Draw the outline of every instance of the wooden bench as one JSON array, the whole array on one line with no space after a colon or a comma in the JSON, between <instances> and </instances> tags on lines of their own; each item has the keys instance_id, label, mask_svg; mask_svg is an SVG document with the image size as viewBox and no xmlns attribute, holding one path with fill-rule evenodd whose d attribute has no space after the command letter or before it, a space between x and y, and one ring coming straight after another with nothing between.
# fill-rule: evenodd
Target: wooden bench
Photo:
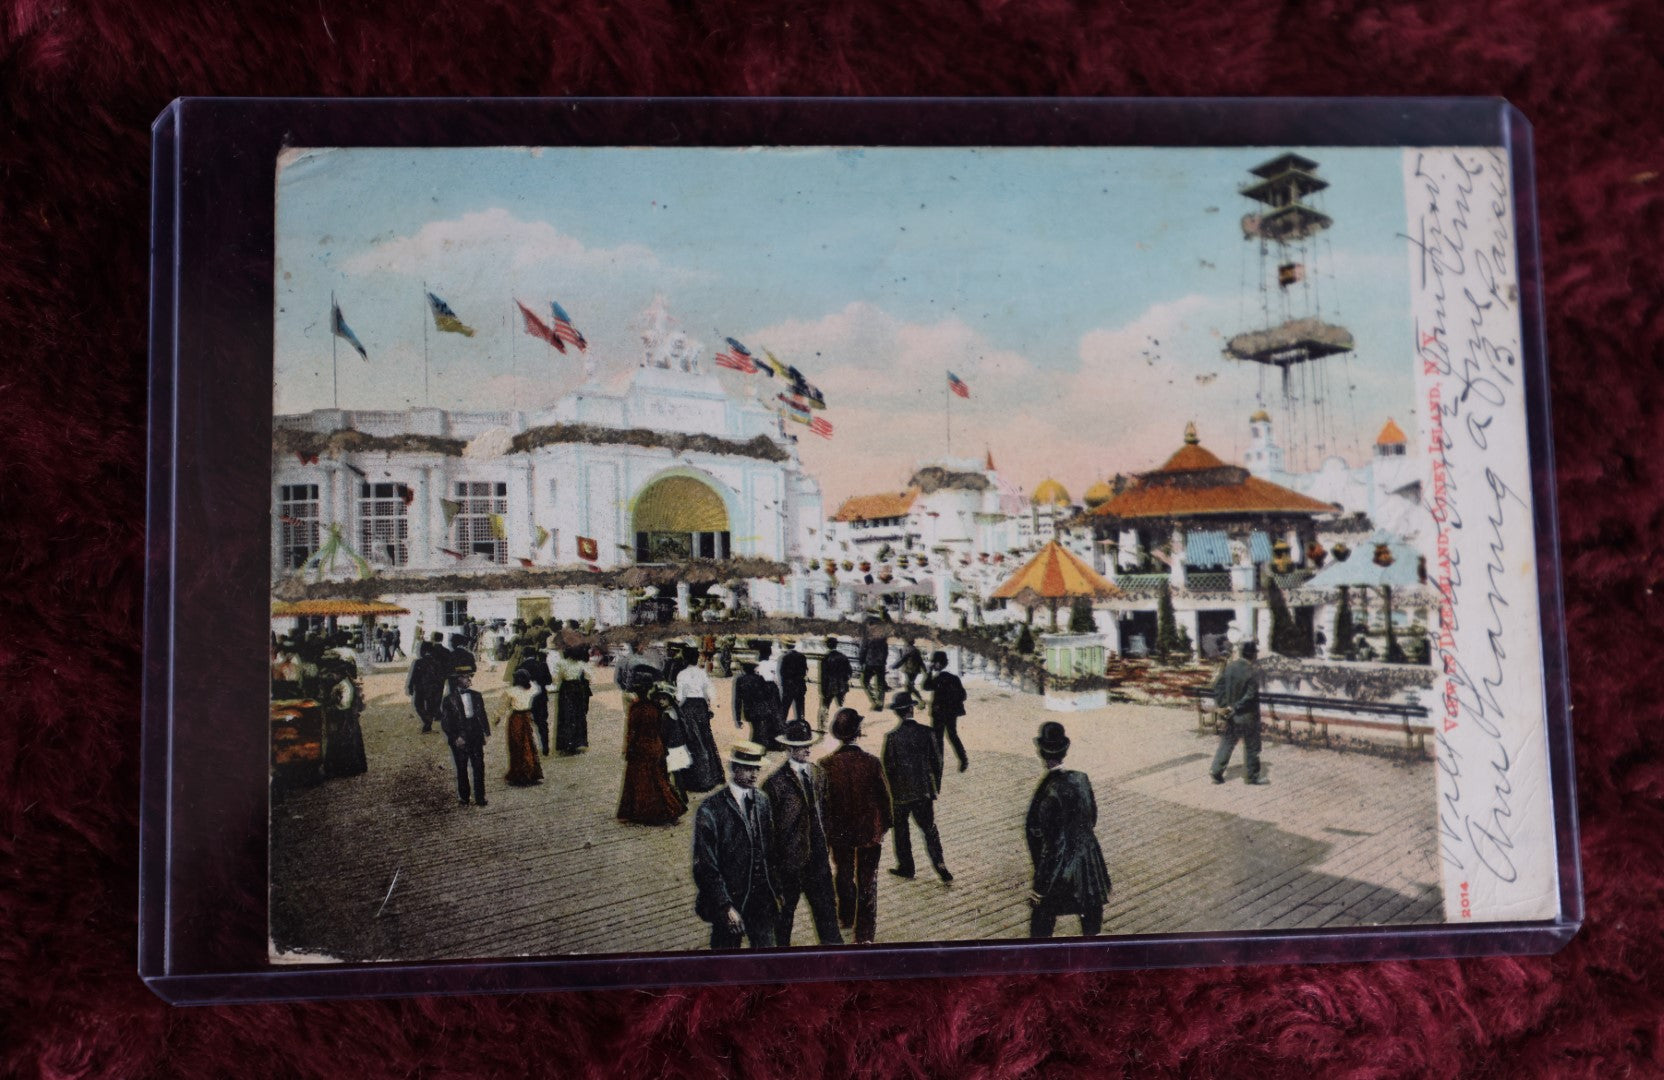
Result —
<instances>
[{"instance_id":1,"label":"wooden bench","mask_svg":"<svg viewBox=\"0 0 1664 1080\"><path fill-rule=\"evenodd\" d=\"M1420 704L1385 702L1362 702L1349 699L1271 692L1262 692L1258 699L1262 713L1267 713L1273 726L1280 724L1283 732L1292 737L1294 721L1303 713L1312 733L1320 736L1326 745L1330 739L1330 726L1399 731L1405 735L1407 749L1426 753L1426 738L1436 730L1428 720L1429 710ZM1199 731L1218 734L1220 721L1208 706L1213 696L1211 684L1186 687L1185 694L1196 701Z\"/></svg>"}]
</instances>

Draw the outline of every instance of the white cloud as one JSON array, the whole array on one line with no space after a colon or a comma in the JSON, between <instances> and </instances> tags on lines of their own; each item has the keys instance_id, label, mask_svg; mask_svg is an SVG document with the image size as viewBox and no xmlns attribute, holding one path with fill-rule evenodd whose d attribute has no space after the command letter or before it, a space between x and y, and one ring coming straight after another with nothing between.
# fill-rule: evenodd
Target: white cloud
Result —
<instances>
[{"instance_id":1,"label":"white cloud","mask_svg":"<svg viewBox=\"0 0 1664 1080\"><path fill-rule=\"evenodd\" d=\"M504 208L495 208L463 214L459 219L426 223L414 234L381 241L364 252L345 261L343 270L355 274L383 272L417 276L431 276L452 270L460 260L481 261L498 268L516 271L553 264L565 270L595 272L628 269L659 270L659 258L646 246L628 244L613 248L590 248L546 222L520 220Z\"/></svg>"}]
</instances>

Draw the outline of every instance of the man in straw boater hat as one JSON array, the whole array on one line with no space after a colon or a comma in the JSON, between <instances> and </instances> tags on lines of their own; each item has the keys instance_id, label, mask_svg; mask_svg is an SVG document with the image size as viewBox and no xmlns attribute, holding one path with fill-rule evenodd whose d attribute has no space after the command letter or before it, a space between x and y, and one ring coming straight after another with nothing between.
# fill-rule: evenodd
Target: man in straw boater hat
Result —
<instances>
[{"instance_id":1,"label":"man in straw boater hat","mask_svg":"<svg viewBox=\"0 0 1664 1080\"><path fill-rule=\"evenodd\" d=\"M768 856L775 828L769 797L755 787L765 751L757 742L737 741L730 747L729 783L703 800L696 813L692 845L692 871L697 890L695 912L711 925L711 949L734 949L746 942L754 949L774 946L780 892L776 872Z\"/></svg>"},{"instance_id":2,"label":"man in straw boater hat","mask_svg":"<svg viewBox=\"0 0 1664 1080\"><path fill-rule=\"evenodd\" d=\"M778 741L787 749L788 759L762 784L774 815L774 841L770 856L781 885L781 909L776 923L775 944L782 946L791 944L793 922L800 897L807 899L820 944L841 944L823 813L825 798L824 772L810 761L811 748L821 739L802 718L789 721Z\"/></svg>"},{"instance_id":3,"label":"man in straw boater hat","mask_svg":"<svg viewBox=\"0 0 1664 1080\"><path fill-rule=\"evenodd\" d=\"M894 847L897 865L889 871L896 876L911 879L915 872L908 819L916 821L924 838L932 865L943 884L954 880L946 865L937 827L934 820L933 805L941 786L943 763L932 732L914 719L915 698L904 689L894 695L890 707L900 720L885 736L882 753L883 767L890 791L895 820Z\"/></svg>"},{"instance_id":4,"label":"man in straw boater hat","mask_svg":"<svg viewBox=\"0 0 1664 1080\"><path fill-rule=\"evenodd\" d=\"M1212 689L1217 716L1223 723L1220 740L1209 770L1214 784L1223 784L1224 774L1238 740L1242 741L1244 749L1244 781L1251 786L1266 783L1262 776L1260 759L1261 735L1259 708L1259 672L1256 665L1257 645L1251 638L1245 639L1234 625L1227 630L1227 639L1236 647L1236 654L1221 671Z\"/></svg>"},{"instance_id":5,"label":"man in straw boater hat","mask_svg":"<svg viewBox=\"0 0 1664 1080\"><path fill-rule=\"evenodd\" d=\"M1052 721L1042 723L1034 743L1047 771L1032 797L1025 828L1034 873L1031 896L1031 938L1051 938L1059 914L1075 914L1080 917L1083 936L1095 936L1101 927L1103 909L1113 888L1095 833L1097 810L1091 783L1085 773L1061 768L1071 742L1062 724Z\"/></svg>"},{"instance_id":6,"label":"man in straw boater hat","mask_svg":"<svg viewBox=\"0 0 1664 1080\"><path fill-rule=\"evenodd\" d=\"M439 720L442 731L451 747L457 773L457 787L460 804L467 805L470 800L469 770L473 776L472 795L475 805L487 806L484 788L484 745L490 734L490 727L482 696L470 688L475 666L470 662L456 664L452 669L451 688L439 704Z\"/></svg>"},{"instance_id":7,"label":"man in straw boater hat","mask_svg":"<svg viewBox=\"0 0 1664 1080\"><path fill-rule=\"evenodd\" d=\"M830 731L841 747L819 762L826 782L823 818L834 871L838 919L842 928L853 929L856 944L873 943L876 929L877 875L883 836L892 826L892 808L881 762L854 744L861 736L862 716L853 709L843 708L834 716Z\"/></svg>"}]
</instances>

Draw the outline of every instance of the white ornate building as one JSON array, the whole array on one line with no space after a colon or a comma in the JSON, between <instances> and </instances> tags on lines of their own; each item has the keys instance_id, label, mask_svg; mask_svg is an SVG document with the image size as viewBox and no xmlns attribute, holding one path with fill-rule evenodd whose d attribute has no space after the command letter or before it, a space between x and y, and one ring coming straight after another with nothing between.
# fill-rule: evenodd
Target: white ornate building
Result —
<instances>
[{"instance_id":1,"label":"white ornate building","mask_svg":"<svg viewBox=\"0 0 1664 1080\"><path fill-rule=\"evenodd\" d=\"M290 575L355 575L360 556L387 585L384 595L413 613L402 621L440 630L459 625L465 615L484 620L544 617L616 623L632 618L631 598L623 589L499 587L492 581L520 570L590 567L600 572L630 565L753 558L787 564L816 549L823 518L819 485L803 470L795 444L771 409L729 395L681 334L665 333L662 320L644 336L646 355L626 386L611 391L593 380L545 411L458 412L427 408L390 412L327 410L277 417L273 477L272 567L274 584ZM748 602L769 611L800 611L803 588L766 578L742 583ZM702 589L684 584L675 590L677 607L685 614ZM470 575L466 591L440 591L435 582Z\"/></svg>"}]
</instances>

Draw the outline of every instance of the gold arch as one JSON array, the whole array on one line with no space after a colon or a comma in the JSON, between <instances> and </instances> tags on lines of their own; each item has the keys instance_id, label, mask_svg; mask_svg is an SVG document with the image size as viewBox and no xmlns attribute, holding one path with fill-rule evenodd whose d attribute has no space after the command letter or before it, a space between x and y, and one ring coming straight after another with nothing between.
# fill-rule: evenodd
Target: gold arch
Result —
<instances>
[{"instance_id":1,"label":"gold arch","mask_svg":"<svg viewBox=\"0 0 1664 1080\"><path fill-rule=\"evenodd\" d=\"M634 531L656 533L724 532L729 530L728 514L722 496L706 483L690 476L674 475L659 479L644 489L636 500L633 513Z\"/></svg>"}]
</instances>

